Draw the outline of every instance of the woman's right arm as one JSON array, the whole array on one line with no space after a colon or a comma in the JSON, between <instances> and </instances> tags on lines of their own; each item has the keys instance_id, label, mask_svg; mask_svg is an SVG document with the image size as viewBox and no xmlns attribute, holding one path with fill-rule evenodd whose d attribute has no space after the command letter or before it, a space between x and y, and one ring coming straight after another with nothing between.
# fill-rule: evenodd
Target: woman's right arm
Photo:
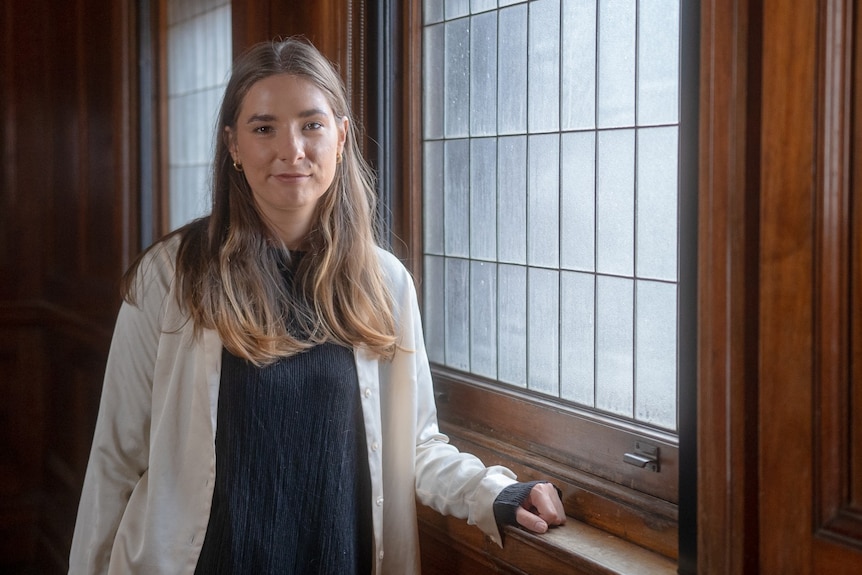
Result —
<instances>
[{"instance_id":1,"label":"woman's right arm","mask_svg":"<svg viewBox=\"0 0 862 575\"><path fill-rule=\"evenodd\" d=\"M70 557L70 574L94 574L107 572L114 539L131 493L148 469L152 381L161 330L161 320L172 274L172 264L162 249L156 247L140 264L135 282L136 305L123 302L117 318L107 363L97 421L78 511Z\"/></svg>"}]
</instances>

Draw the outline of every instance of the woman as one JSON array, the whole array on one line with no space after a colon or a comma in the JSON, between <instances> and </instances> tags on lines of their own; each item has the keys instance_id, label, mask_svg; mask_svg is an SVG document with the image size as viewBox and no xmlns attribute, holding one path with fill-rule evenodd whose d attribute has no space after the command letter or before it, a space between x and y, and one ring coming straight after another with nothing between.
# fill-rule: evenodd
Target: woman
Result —
<instances>
[{"instance_id":1,"label":"woman","mask_svg":"<svg viewBox=\"0 0 862 575\"><path fill-rule=\"evenodd\" d=\"M373 187L370 172L359 153L343 85L333 67L308 42L292 39L257 45L236 61L221 107L214 165L212 213L174 232L143 253L124 276L125 301L119 313L108 361L99 415L74 534L70 573L368 573L402 575L419 572L415 498L439 511L466 518L500 544L498 522L519 523L539 533L566 520L558 494L548 483L517 483L509 469L485 466L473 456L458 452L438 430L430 376L411 276L396 259L376 246L373 234Z\"/></svg>"}]
</instances>

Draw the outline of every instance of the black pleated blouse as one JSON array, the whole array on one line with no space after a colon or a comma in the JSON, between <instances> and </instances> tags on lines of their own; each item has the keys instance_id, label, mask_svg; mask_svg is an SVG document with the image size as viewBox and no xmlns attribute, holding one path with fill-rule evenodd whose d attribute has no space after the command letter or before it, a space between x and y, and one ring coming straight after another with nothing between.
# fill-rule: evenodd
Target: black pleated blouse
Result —
<instances>
[{"instance_id":1,"label":"black pleated blouse","mask_svg":"<svg viewBox=\"0 0 862 575\"><path fill-rule=\"evenodd\" d=\"M373 539L370 482L363 418L353 350L328 342L260 369L224 350L217 415L216 454L216 480L208 528L196 569L196 575L254 574L363 575L371 572Z\"/></svg>"}]
</instances>

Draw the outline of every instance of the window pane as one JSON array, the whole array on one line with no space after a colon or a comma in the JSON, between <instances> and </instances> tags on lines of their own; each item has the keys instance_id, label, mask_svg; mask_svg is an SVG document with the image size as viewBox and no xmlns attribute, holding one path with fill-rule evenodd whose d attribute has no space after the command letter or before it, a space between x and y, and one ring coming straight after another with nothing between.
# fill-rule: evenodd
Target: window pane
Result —
<instances>
[{"instance_id":1,"label":"window pane","mask_svg":"<svg viewBox=\"0 0 862 575\"><path fill-rule=\"evenodd\" d=\"M670 127L642 129L638 130L637 209L637 266L638 276L674 281L677 277L677 250L678 160L677 127Z\"/></svg>"},{"instance_id":2,"label":"window pane","mask_svg":"<svg viewBox=\"0 0 862 575\"><path fill-rule=\"evenodd\" d=\"M592 2L563 0L561 81L561 126L563 130L586 129L595 127L596 83L596 4Z\"/></svg>"},{"instance_id":3,"label":"window pane","mask_svg":"<svg viewBox=\"0 0 862 575\"><path fill-rule=\"evenodd\" d=\"M469 265L467 260L456 258L445 258L445 363L457 369L469 370L470 343L469 326Z\"/></svg>"},{"instance_id":4,"label":"window pane","mask_svg":"<svg viewBox=\"0 0 862 575\"><path fill-rule=\"evenodd\" d=\"M635 400L636 418L640 421L675 430L677 422L677 330L676 325L677 285L650 281L637 281L636 363Z\"/></svg>"},{"instance_id":5,"label":"window pane","mask_svg":"<svg viewBox=\"0 0 862 575\"><path fill-rule=\"evenodd\" d=\"M470 0L445 0L445 15L447 20L467 15L470 9Z\"/></svg>"},{"instance_id":6,"label":"window pane","mask_svg":"<svg viewBox=\"0 0 862 575\"><path fill-rule=\"evenodd\" d=\"M587 271L595 271L595 132L564 133L562 137L561 172L561 208L560 221L561 247L561 267L569 269Z\"/></svg>"},{"instance_id":7,"label":"window pane","mask_svg":"<svg viewBox=\"0 0 862 575\"><path fill-rule=\"evenodd\" d=\"M562 272L561 277L561 397L589 407L595 407L595 276L591 274L570 272Z\"/></svg>"},{"instance_id":8,"label":"window pane","mask_svg":"<svg viewBox=\"0 0 862 575\"><path fill-rule=\"evenodd\" d=\"M529 294L528 317L529 326L528 339L528 358L529 389L559 398L559 319L560 315L559 298L559 272L545 269L529 268Z\"/></svg>"},{"instance_id":9,"label":"window pane","mask_svg":"<svg viewBox=\"0 0 862 575\"><path fill-rule=\"evenodd\" d=\"M469 19L461 19L445 23L445 60L444 64L445 76L444 121L446 137L462 137L468 135L469 125L469 56L468 52L469 42Z\"/></svg>"},{"instance_id":10,"label":"window pane","mask_svg":"<svg viewBox=\"0 0 862 575\"><path fill-rule=\"evenodd\" d=\"M598 123L600 127L626 126L633 125L635 117L635 69L636 3L616 0L601 0L599 10L598 79L599 83L598 98Z\"/></svg>"},{"instance_id":11,"label":"window pane","mask_svg":"<svg viewBox=\"0 0 862 575\"><path fill-rule=\"evenodd\" d=\"M522 387L527 386L527 370L526 366L527 350L527 309L526 286L526 267L512 265L499 265L498 270L498 322L499 336L498 377L500 381Z\"/></svg>"},{"instance_id":12,"label":"window pane","mask_svg":"<svg viewBox=\"0 0 862 575\"><path fill-rule=\"evenodd\" d=\"M517 134L526 132L527 86L525 70L527 70L527 6L523 4L504 9L499 11L498 68L499 95L498 102L498 130L500 134Z\"/></svg>"},{"instance_id":13,"label":"window pane","mask_svg":"<svg viewBox=\"0 0 862 575\"><path fill-rule=\"evenodd\" d=\"M444 254L444 219L440 214L445 214L444 203L444 185L440 185L444 180L444 145L442 141L429 141L423 147L423 161L424 165L423 182L423 216L424 248L426 253L441 255Z\"/></svg>"},{"instance_id":14,"label":"window pane","mask_svg":"<svg viewBox=\"0 0 862 575\"><path fill-rule=\"evenodd\" d=\"M445 352L444 303L446 291L444 258L436 256L425 256L424 261L423 297L424 313L422 317L426 347L429 361L439 363L445 363Z\"/></svg>"},{"instance_id":15,"label":"window pane","mask_svg":"<svg viewBox=\"0 0 862 575\"><path fill-rule=\"evenodd\" d=\"M552 135L529 136L528 225L528 263L531 265L557 268L559 263L559 135Z\"/></svg>"},{"instance_id":16,"label":"window pane","mask_svg":"<svg viewBox=\"0 0 862 575\"><path fill-rule=\"evenodd\" d=\"M529 3L528 98L529 108L529 129L531 133L557 131L559 127L560 29L559 15L560 11L560 0L536 0Z\"/></svg>"},{"instance_id":17,"label":"window pane","mask_svg":"<svg viewBox=\"0 0 862 575\"><path fill-rule=\"evenodd\" d=\"M628 276L633 275L634 237L634 130L615 130L598 133L598 149L597 240L597 272L610 274Z\"/></svg>"},{"instance_id":18,"label":"window pane","mask_svg":"<svg viewBox=\"0 0 862 575\"><path fill-rule=\"evenodd\" d=\"M468 140L451 140L444 143L444 206L443 215L444 221L445 251L446 255L468 257L469 253L469 147Z\"/></svg>"},{"instance_id":19,"label":"window pane","mask_svg":"<svg viewBox=\"0 0 862 575\"><path fill-rule=\"evenodd\" d=\"M471 12L476 13L491 10L497 8L497 0L471 0L470 4L471 6Z\"/></svg>"},{"instance_id":20,"label":"window pane","mask_svg":"<svg viewBox=\"0 0 862 575\"><path fill-rule=\"evenodd\" d=\"M166 7L168 22L167 82L168 104L168 207L170 228L174 229L208 212L210 208L209 180L216 122L221 97L231 65L231 13L229 0L198 0L194 2L168 0Z\"/></svg>"},{"instance_id":21,"label":"window pane","mask_svg":"<svg viewBox=\"0 0 862 575\"><path fill-rule=\"evenodd\" d=\"M498 255L499 261L526 264L526 234L527 211L526 207L527 189L527 152L525 135L499 138L498 155Z\"/></svg>"},{"instance_id":22,"label":"window pane","mask_svg":"<svg viewBox=\"0 0 862 575\"><path fill-rule=\"evenodd\" d=\"M497 20L496 13L490 12L472 18L470 37L471 44L470 55L471 62L470 73L470 93L471 97L470 118L470 131L473 136L495 135L496 131L497 113Z\"/></svg>"},{"instance_id":23,"label":"window pane","mask_svg":"<svg viewBox=\"0 0 862 575\"><path fill-rule=\"evenodd\" d=\"M424 22L426 25L443 21L444 17L444 4L443 0L426 0L423 4L423 12Z\"/></svg>"},{"instance_id":24,"label":"window pane","mask_svg":"<svg viewBox=\"0 0 862 575\"><path fill-rule=\"evenodd\" d=\"M496 175L497 171L496 160L496 139L489 138L471 140L470 149L470 202L469 211L470 253L471 257L477 259L492 260L496 259L497 217L496 211L497 197Z\"/></svg>"},{"instance_id":25,"label":"window pane","mask_svg":"<svg viewBox=\"0 0 862 575\"><path fill-rule=\"evenodd\" d=\"M638 125L677 123L678 119L679 99L679 0L653 0L640 3L638 45Z\"/></svg>"},{"instance_id":26,"label":"window pane","mask_svg":"<svg viewBox=\"0 0 862 575\"><path fill-rule=\"evenodd\" d=\"M497 323L496 319L497 305L497 291L496 264L478 261L473 261L471 265L470 318L470 348L471 354L470 363L472 373L490 378L497 378Z\"/></svg>"},{"instance_id":27,"label":"window pane","mask_svg":"<svg viewBox=\"0 0 862 575\"><path fill-rule=\"evenodd\" d=\"M633 417L633 281L629 279L604 276L598 276L596 285L597 307L596 366L596 408L626 417Z\"/></svg>"},{"instance_id":28,"label":"window pane","mask_svg":"<svg viewBox=\"0 0 862 575\"><path fill-rule=\"evenodd\" d=\"M443 137L443 122L444 114L443 110L444 96L444 61L445 29L443 24L425 27L423 40L425 48L423 52L424 65L423 100L423 130L425 139L438 139Z\"/></svg>"},{"instance_id":29,"label":"window pane","mask_svg":"<svg viewBox=\"0 0 862 575\"><path fill-rule=\"evenodd\" d=\"M441 0L425 3L423 122L425 275L442 274L445 279L425 277L426 314L437 313L428 333L443 350L434 353L440 363L653 426L675 429L678 231L679 0L624 2L609 0ZM428 297L431 288L446 294Z\"/></svg>"}]
</instances>

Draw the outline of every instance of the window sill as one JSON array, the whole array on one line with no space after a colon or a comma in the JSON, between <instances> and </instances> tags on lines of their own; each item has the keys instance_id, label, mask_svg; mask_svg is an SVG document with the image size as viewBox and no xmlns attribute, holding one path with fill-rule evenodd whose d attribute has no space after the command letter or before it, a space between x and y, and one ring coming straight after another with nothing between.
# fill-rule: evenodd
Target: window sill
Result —
<instances>
[{"instance_id":1,"label":"window sill","mask_svg":"<svg viewBox=\"0 0 862 575\"><path fill-rule=\"evenodd\" d=\"M424 539L430 538L437 544L452 551L445 559L434 557L433 562L446 573L453 574L469 572L450 570L462 562L453 553L465 556L474 564L484 565L490 573L515 573L522 574L569 573L573 575L672 575L677 573L677 565L675 561L571 518L563 526L554 528L544 535L536 535L518 528L508 527L504 528L504 547L500 548L483 535L476 527L467 525L465 521L443 516L429 508L419 505L420 531ZM423 572L434 573L434 568L426 570L423 556ZM444 566L440 561L451 562Z\"/></svg>"}]
</instances>

